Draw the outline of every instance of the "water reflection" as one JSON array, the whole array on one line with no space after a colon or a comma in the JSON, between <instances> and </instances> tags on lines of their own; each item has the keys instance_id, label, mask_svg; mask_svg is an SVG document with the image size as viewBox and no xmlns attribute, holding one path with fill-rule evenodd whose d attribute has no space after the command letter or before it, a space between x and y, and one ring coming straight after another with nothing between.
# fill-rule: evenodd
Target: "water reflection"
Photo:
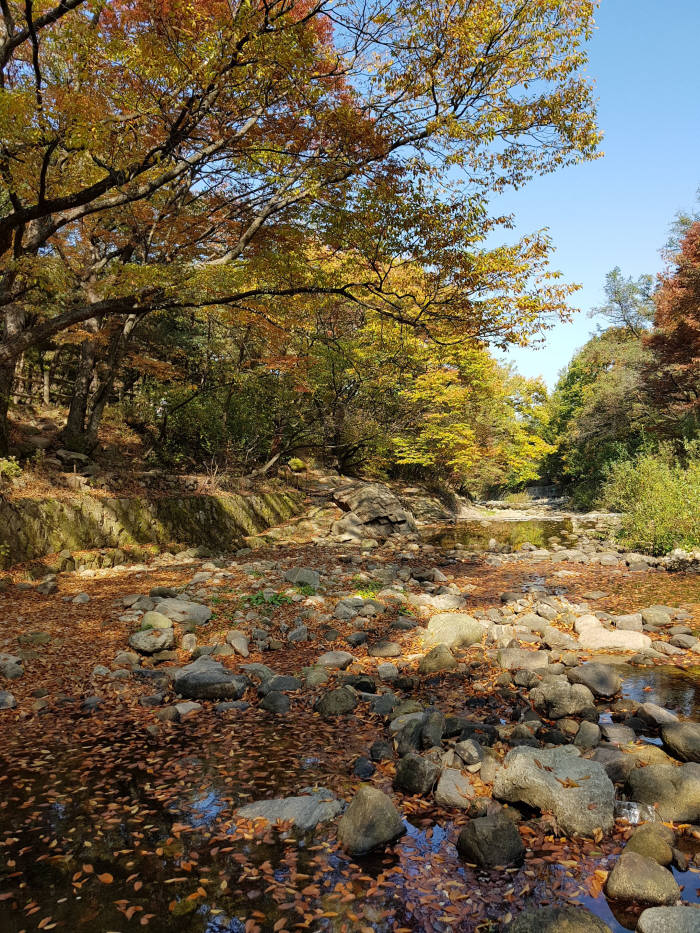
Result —
<instances>
[{"instance_id":1,"label":"water reflection","mask_svg":"<svg viewBox=\"0 0 700 933\"><path fill-rule=\"evenodd\" d=\"M620 665L624 669L620 671L623 677L622 696L640 703L651 702L677 713L681 718L700 721L700 667L682 669L670 666L660 666L645 668L636 668L626 665Z\"/></svg>"}]
</instances>

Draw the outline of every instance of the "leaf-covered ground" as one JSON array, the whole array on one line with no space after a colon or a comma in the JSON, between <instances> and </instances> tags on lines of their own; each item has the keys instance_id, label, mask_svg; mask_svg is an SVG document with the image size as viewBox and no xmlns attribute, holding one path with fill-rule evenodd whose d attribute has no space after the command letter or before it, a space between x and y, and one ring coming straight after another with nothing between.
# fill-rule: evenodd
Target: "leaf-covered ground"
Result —
<instances>
[{"instance_id":1,"label":"leaf-covered ground","mask_svg":"<svg viewBox=\"0 0 700 933\"><path fill-rule=\"evenodd\" d=\"M339 850L332 823L305 839L236 819L235 808L248 801L297 793L306 786L320 785L349 800L361 781L351 775L355 759L386 733L384 721L361 703L352 714L326 722L312 711L313 690L291 694L291 712L280 716L258 709L251 690L251 708L216 713L212 702L181 723L162 723L138 699L155 691L147 678L92 679L95 664L111 665L117 652L125 648L132 624L118 621L121 597L159 585L184 586L200 564L152 566L145 572L113 572L93 578L62 574L58 592L47 596L13 586L0 595L0 652L24 651L26 674L9 684L18 708L0 712L0 929L5 933L52 929L123 932L136 929L198 931L459 931L492 930L527 904L582 903L591 907L616 929L632 928L635 922L600 895L612 857L619 853L631 828L619 821L613 834L598 840L566 840L547 819L533 818L520 826L529 853L522 868L483 873L460 861L453 845L464 817L457 810L440 810L431 799L405 797L391 790L395 762L382 762L370 781L395 796L408 823L408 834L382 854L356 862ZM534 582L565 588L570 599L594 590L608 593L594 604L609 611L629 611L661 602L689 609L700 626L700 583L697 577L652 572L632 574L600 567L561 571L561 565L512 563L500 568L443 562L459 589L470 588L470 609L497 606L500 593ZM494 679L499 672L477 646L461 653L464 669L418 681L411 697L481 721L507 721L515 712ZM263 583L233 564L231 575L205 599L216 611L201 641L222 641L234 614ZM344 648L353 624L332 621L341 636L330 644L318 625L313 642L249 656L281 673L295 674L329 648ZM342 565L343 551L310 546L256 552L255 558L330 570ZM372 556L351 565L322 592L329 600L372 583L372 570L386 557ZM421 649L411 633L389 629L396 610L381 616L374 634L400 641L406 670L412 672ZM679 877L687 900L696 900L700 878L694 865ZM275 621L294 620L300 604L283 602L269 609ZM378 662L361 646L353 649L356 670L375 671ZM698 699L697 681L686 671L682 683ZM62 599L86 591L91 599L81 606ZM82 700L98 694L99 708L87 713ZM231 657L224 662L235 670L244 659ZM433 553L429 564L441 567L440 555ZM477 794L489 793L476 779Z\"/></svg>"}]
</instances>

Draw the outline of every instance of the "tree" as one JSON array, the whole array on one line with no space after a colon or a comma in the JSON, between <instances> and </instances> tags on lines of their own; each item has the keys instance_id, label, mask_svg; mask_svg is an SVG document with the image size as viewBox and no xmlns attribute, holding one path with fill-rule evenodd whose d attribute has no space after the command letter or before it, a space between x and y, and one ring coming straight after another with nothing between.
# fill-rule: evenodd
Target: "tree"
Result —
<instances>
[{"instance_id":1,"label":"tree","mask_svg":"<svg viewBox=\"0 0 700 933\"><path fill-rule=\"evenodd\" d=\"M682 238L671 268L661 279L655 298L656 311L653 331L645 337L645 343L652 353L652 360L646 371L650 395L662 415L665 432L677 436L690 438L697 435L700 424L700 221L694 221Z\"/></svg>"},{"instance_id":2,"label":"tree","mask_svg":"<svg viewBox=\"0 0 700 933\"><path fill-rule=\"evenodd\" d=\"M649 328L654 316L654 305L653 301L654 279L649 275L640 275L636 281L631 277L625 278L618 265L607 274L604 289L607 300L605 305L591 309L590 316L602 316L608 321L608 326L629 331L632 335L639 337Z\"/></svg>"},{"instance_id":3,"label":"tree","mask_svg":"<svg viewBox=\"0 0 700 933\"><path fill-rule=\"evenodd\" d=\"M579 72L585 58L581 45L591 31L594 0L474 0L356 4L339 0L265 0L232 4L219 0L121 0L112 4L64 0L55 7L8 2L2 6L0 133L0 308L4 317L0 350L0 446L6 446L6 411L18 356L78 324L200 307L246 309L251 315L268 315L272 302L280 319L294 296L340 296L412 326L448 328L457 336L489 331L487 315L496 308L491 279L500 287L511 265L525 278L529 262L543 260L543 242L531 240L510 253L479 255L478 244L492 227L483 207L486 194L570 162L592 157L598 140L590 88ZM545 311L561 309L563 294L532 289L519 296L501 296L501 310L511 321L495 321L492 330L504 341ZM446 173L464 177L465 191L443 196ZM324 269L329 256L345 256L330 277ZM397 280L397 266L412 262L414 275Z\"/></svg>"}]
</instances>

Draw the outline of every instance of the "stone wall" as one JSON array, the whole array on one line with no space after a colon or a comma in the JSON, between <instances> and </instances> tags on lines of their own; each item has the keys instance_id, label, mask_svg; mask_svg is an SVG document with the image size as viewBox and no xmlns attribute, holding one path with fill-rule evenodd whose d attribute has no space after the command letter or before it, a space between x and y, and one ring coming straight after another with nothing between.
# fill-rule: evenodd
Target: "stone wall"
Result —
<instances>
[{"instance_id":1,"label":"stone wall","mask_svg":"<svg viewBox=\"0 0 700 933\"><path fill-rule=\"evenodd\" d=\"M0 502L0 548L5 566L37 559L65 550L84 550L102 548L128 549L151 545L172 549L204 545L214 551L224 552L242 546L244 536L254 534L284 521L301 510L302 496L290 490L284 493L267 493L244 495L192 496L173 498L98 498L85 495L70 500L48 499L25 499Z\"/></svg>"}]
</instances>

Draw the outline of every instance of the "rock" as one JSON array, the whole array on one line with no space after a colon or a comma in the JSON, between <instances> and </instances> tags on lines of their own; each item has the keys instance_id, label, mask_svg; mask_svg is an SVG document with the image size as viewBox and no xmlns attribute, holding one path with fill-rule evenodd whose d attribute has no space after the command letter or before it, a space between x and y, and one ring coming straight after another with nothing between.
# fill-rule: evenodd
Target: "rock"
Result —
<instances>
[{"instance_id":1,"label":"rock","mask_svg":"<svg viewBox=\"0 0 700 933\"><path fill-rule=\"evenodd\" d=\"M296 626L293 630L288 633L287 637L287 641L292 644L305 642L309 640L309 631L307 625L301 624Z\"/></svg>"},{"instance_id":2,"label":"rock","mask_svg":"<svg viewBox=\"0 0 700 933\"><path fill-rule=\"evenodd\" d=\"M601 731L598 725L592 722L585 721L580 724L574 740L574 745L584 749L590 749L595 747L600 743Z\"/></svg>"},{"instance_id":3,"label":"rock","mask_svg":"<svg viewBox=\"0 0 700 933\"><path fill-rule=\"evenodd\" d=\"M0 710L3 710L15 708L17 705L15 698L10 692L4 690L0 690Z\"/></svg>"},{"instance_id":4,"label":"rock","mask_svg":"<svg viewBox=\"0 0 700 933\"><path fill-rule=\"evenodd\" d=\"M535 708L551 719L559 719L570 716L580 715L594 706L593 694L585 685L577 683L571 684L564 678L553 680L545 681L539 686L530 691L529 697Z\"/></svg>"},{"instance_id":5,"label":"rock","mask_svg":"<svg viewBox=\"0 0 700 933\"><path fill-rule=\"evenodd\" d=\"M338 839L342 847L353 856L363 855L380 846L387 844L403 834L405 829L401 816L391 799L379 789L364 784L357 792L338 823Z\"/></svg>"},{"instance_id":6,"label":"rock","mask_svg":"<svg viewBox=\"0 0 700 933\"><path fill-rule=\"evenodd\" d=\"M249 657L249 641L247 635L243 632L239 630L229 630L226 635L226 643L233 648L236 653L243 657Z\"/></svg>"},{"instance_id":7,"label":"rock","mask_svg":"<svg viewBox=\"0 0 700 933\"><path fill-rule=\"evenodd\" d=\"M643 622L641 613L633 613L629 614L619 615L613 617L613 620L616 627L622 630L635 631L643 632Z\"/></svg>"},{"instance_id":8,"label":"rock","mask_svg":"<svg viewBox=\"0 0 700 933\"><path fill-rule=\"evenodd\" d=\"M371 759L365 756L359 756L356 760L353 767L353 776L357 777L363 780L369 779L376 772L376 766Z\"/></svg>"},{"instance_id":9,"label":"rock","mask_svg":"<svg viewBox=\"0 0 700 933\"><path fill-rule=\"evenodd\" d=\"M451 807L466 809L476 794L468 776L457 768L445 768L440 775L434 796L436 803L441 806Z\"/></svg>"},{"instance_id":10,"label":"rock","mask_svg":"<svg viewBox=\"0 0 700 933\"><path fill-rule=\"evenodd\" d=\"M467 739L456 743L454 750L455 755L467 766L473 766L479 764L483 758L483 750L478 742L473 739Z\"/></svg>"},{"instance_id":11,"label":"rock","mask_svg":"<svg viewBox=\"0 0 700 933\"><path fill-rule=\"evenodd\" d=\"M487 816L471 820L460 832L456 845L460 856L469 862L485 868L503 867L522 864L525 853L525 847L513 822L501 814L493 816Z\"/></svg>"},{"instance_id":12,"label":"rock","mask_svg":"<svg viewBox=\"0 0 700 933\"><path fill-rule=\"evenodd\" d=\"M440 771L440 767L430 760L415 753L410 753L399 760L393 783L395 788L412 795L429 793L437 781Z\"/></svg>"},{"instance_id":13,"label":"rock","mask_svg":"<svg viewBox=\"0 0 700 933\"><path fill-rule=\"evenodd\" d=\"M393 759L393 748L390 743L382 740L376 740L370 748L370 756L373 762Z\"/></svg>"},{"instance_id":14,"label":"rock","mask_svg":"<svg viewBox=\"0 0 700 933\"><path fill-rule=\"evenodd\" d=\"M377 665L377 675L382 682L393 682L399 677L399 671L395 664L388 662Z\"/></svg>"},{"instance_id":15,"label":"rock","mask_svg":"<svg viewBox=\"0 0 700 933\"><path fill-rule=\"evenodd\" d=\"M627 779L627 784L630 798L637 802L655 805L661 819L671 822L694 822L700 820L700 764L688 763L677 768L673 765L655 764L631 770Z\"/></svg>"},{"instance_id":16,"label":"rock","mask_svg":"<svg viewBox=\"0 0 700 933\"><path fill-rule=\"evenodd\" d=\"M666 866L672 862L673 858L672 846L675 839L674 832L661 823L646 823L639 826L631 835L625 847L625 852L634 852L652 859L661 865Z\"/></svg>"},{"instance_id":17,"label":"rock","mask_svg":"<svg viewBox=\"0 0 700 933\"><path fill-rule=\"evenodd\" d=\"M245 805L237 811L237 817L249 820L260 819L272 824L279 822L291 822L298 831L307 832L313 829L320 823L334 819L342 809L342 803L334 797L330 791L318 790L308 795L269 799Z\"/></svg>"},{"instance_id":18,"label":"rock","mask_svg":"<svg viewBox=\"0 0 700 933\"><path fill-rule=\"evenodd\" d=\"M648 702L640 705L636 711L636 715L641 719L648 724L656 727L660 727L666 724L678 722L678 716L674 713L656 704Z\"/></svg>"},{"instance_id":19,"label":"rock","mask_svg":"<svg viewBox=\"0 0 700 933\"><path fill-rule=\"evenodd\" d=\"M600 663L590 662L568 670L567 677L571 683L584 684L595 696L604 697L613 697L619 692L622 682L622 678L613 667Z\"/></svg>"},{"instance_id":20,"label":"rock","mask_svg":"<svg viewBox=\"0 0 700 933\"><path fill-rule=\"evenodd\" d=\"M439 747L441 743L445 726L445 716L440 710L432 710L426 714L421 726L420 735L421 744L423 748Z\"/></svg>"},{"instance_id":21,"label":"rock","mask_svg":"<svg viewBox=\"0 0 700 933\"><path fill-rule=\"evenodd\" d=\"M528 910L522 913L510 924L505 928L508 933L612 933L611 928L599 918L582 907L562 906L536 908Z\"/></svg>"},{"instance_id":22,"label":"rock","mask_svg":"<svg viewBox=\"0 0 700 933\"><path fill-rule=\"evenodd\" d=\"M552 810L561 828L569 834L591 835L598 828L607 831L613 826L614 788L602 765L597 762L581 758L579 750L572 746L563 746L551 749L537 749L521 746L513 749L506 755L503 766L495 775L493 797L515 803L523 802L543 810Z\"/></svg>"},{"instance_id":23,"label":"rock","mask_svg":"<svg viewBox=\"0 0 700 933\"><path fill-rule=\"evenodd\" d=\"M632 728L621 724L613 723L606 723L601 726L601 732L606 741L612 744L620 746L630 744L636 740L636 734Z\"/></svg>"},{"instance_id":24,"label":"rock","mask_svg":"<svg viewBox=\"0 0 700 933\"><path fill-rule=\"evenodd\" d=\"M498 656L498 662L501 667L507 670L538 670L547 666L549 659L549 653L544 651L530 651L526 649L514 648L506 648L499 651Z\"/></svg>"},{"instance_id":25,"label":"rock","mask_svg":"<svg viewBox=\"0 0 700 933\"><path fill-rule=\"evenodd\" d=\"M647 907L640 915L636 927L637 933L700 933L700 907L696 906Z\"/></svg>"},{"instance_id":26,"label":"rock","mask_svg":"<svg viewBox=\"0 0 700 933\"><path fill-rule=\"evenodd\" d=\"M376 643L368 649L368 655L372 657L381 658L389 658L400 657L402 653L401 647L398 643L384 640Z\"/></svg>"},{"instance_id":27,"label":"rock","mask_svg":"<svg viewBox=\"0 0 700 933\"><path fill-rule=\"evenodd\" d=\"M605 887L606 895L611 899L625 901L633 901L645 904L674 904L680 897L680 889L672 873L652 859L633 851L629 853L626 849L618 860L608 878Z\"/></svg>"},{"instance_id":28,"label":"rock","mask_svg":"<svg viewBox=\"0 0 700 933\"><path fill-rule=\"evenodd\" d=\"M643 633L618 629L614 630L607 630L596 617L591 615L585 615L576 620L574 627L579 636L579 643L582 648L594 650L601 649L616 649L631 651L641 651L651 647L651 639Z\"/></svg>"},{"instance_id":29,"label":"rock","mask_svg":"<svg viewBox=\"0 0 700 933\"><path fill-rule=\"evenodd\" d=\"M146 612L141 619L141 628L146 629L150 628L155 629L160 629L164 630L173 628L173 620L158 611L151 610Z\"/></svg>"},{"instance_id":30,"label":"rock","mask_svg":"<svg viewBox=\"0 0 700 933\"><path fill-rule=\"evenodd\" d=\"M345 714L351 712L357 705L357 697L354 690L346 686L342 686L323 694L317 701L314 706L315 711L325 718Z\"/></svg>"},{"instance_id":31,"label":"rock","mask_svg":"<svg viewBox=\"0 0 700 933\"><path fill-rule=\"evenodd\" d=\"M158 604L158 611L166 616L175 622L182 623L188 623L202 624L208 621L212 615L212 610L205 606L199 603L176 598L167 598L161 600Z\"/></svg>"},{"instance_id":32,"label":"rock","mask_svg":"<svg viewBox=\"0 0 700 933\"><path fill-rule=\"evenodd\" d=\"M143 654L151 655L157 652L173 648L175 644L174 634L172 628L154 629L143 630L133 633L129 639L129 645L137 651Z\"/></svg>"},{"instance_id":33,"label":"rock","mask_svg":"<svg viewBox=\"0 0 700 933\"><path fill-rule=\"evenodd\" d=\"M270 712L278 714L283 714L289 711L291 705L289 697L285 694L278 691L272 690L264 696L258 707Z\"/></svg>"},{"instance_id":34,"label":"rock","mask_svg":"<svg viewBox=\"0 0 700 933\"><path fill-rule=\"evenodd\" d=\"M468 614L462 613L441 613L431 617L423 635L423 643L427 646L433 646L443 644L450 648L468 647L481 641L486 633L486 627Z\"/></svg>"},{"instance_id":35,"label":"rock","mask_svg":"<svg viewBox=\"0 0 700 933\"><path fill-rule=\"evenodd\" d=\"M420 660L418 668L419 672L423 674L430 674L448 670L453 670L457 665L457 661L447 645L441 644L437 645Z\"/></svg>"},{"instance_id":36,"label":"rock","mask_svg":"<svg viewBox=\"0 0 700 933\"><path fill-rule=\"evenodd\" d=\"M202 710L201 704L191 701L183 701L177 703L172 707L175 711L179 720L182 721Z\"/></svg>"},{"instance_id":37,"label":"rock","mask_svg":"<svg viewBox=\"0 0 700 933\"><path fill-rule=\"evenodd\" d=\"M309 586L317 590L320 585L320 574L316 571L309 568L300 567L293 568L285 572L284 577L286 581L296 585Z\"/></svg>"},{"instance_id":38,"label":"rock","mask_svg":"<svg viewBox=\"0 0 700 933\"><path fill-rule=\"evenodd\" d=\"M666 724L661 727L661 736L665 745L675 757L683 761L700 763L700 724L691 722L678 722Z\"/></svg>"},{"instance_id":39,"label":"rock","mask_svg":"<svg viewBox=\"0 0 700 933\"><path fill-rule=\"evenodd\" d=\"M196 636L192 633L185 633L181 639L181 648L189 653L191 653L196 649L197 645L197 640Z\"/></svg>"},{"instance_id":40,"label":"rock","mask_svg":"<svg viewBox=\"0 0 700 933\"><path fill-rule=\"evenodd\" d=\"M4 653L0 653L0 675L8 679L18 679L24 675L24 668L22 663L22 659L18 656Z\"/></svg>"},{"instance_id":41,"label":"rock","mask_svg":"<svg viewBox=\"0 0 700 933\"><path fill-rule=\"evenodd\" d=\"M342 651L330 651L321 655L315 663L319 666L331 669L346 669L354 660L353 655L348 652Z\"/></svg>"},{"instance_id":42,"label":"rock","mask_svg":"<svg viewBox=\"0 0 700 933\"><path fill-rule=\"evenodd\" d=\"M641 613L642 620L645 625L654 628L664 627L671 624L672 620L671 615L668 611L659 607L651 607L642 610Z\"/></svg>"},{"instance_id":43,"label":"rock","mask_svg":"<svg viewBox=\"0 0 700 933\"><path fill-rule=\"evenodd\" d=\"M201 656L190 664L174 672L173 689L181 696L192 699L239 699L251 683L247 676L232 673L221 663L207 656Z\"/></svg>"},{"instance_id":44,"label":"rock","mask_svg":"<svg viewBox=\"0 0 700 933\"><path fill-rule=\"evenodd\" d=\"M388 487L377 483L350 483L336 489L333 494L334 501L349 513L332 525L333 533L350 539L360 540L367 538L384 539L395 534L407 534L416 530L415 519Z\"/></svg>"}]
</instances>

